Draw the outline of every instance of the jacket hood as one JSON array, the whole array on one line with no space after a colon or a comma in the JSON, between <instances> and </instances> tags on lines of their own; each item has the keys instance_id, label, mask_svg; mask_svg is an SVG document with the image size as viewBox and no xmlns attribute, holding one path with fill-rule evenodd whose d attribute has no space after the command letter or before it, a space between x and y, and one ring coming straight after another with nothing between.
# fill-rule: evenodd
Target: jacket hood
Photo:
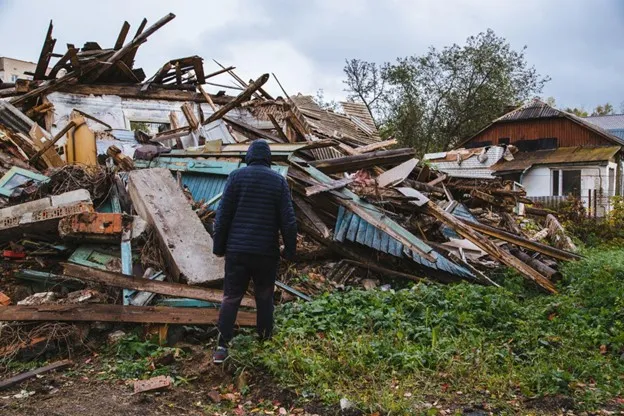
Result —
<instances>
[{"instance_id":1,"label":"jacket hood","mask_svg":"<svg viewBox=\"0 0 624 416\"><path fill-rule=\"evenodd\" d=\"M270 166L271 162L271 151L269 146L267 142L263 140L255 140L250 145L245 158L245 164L250 165L261 164L266 166Z\"/></svg>"}]
</instances>

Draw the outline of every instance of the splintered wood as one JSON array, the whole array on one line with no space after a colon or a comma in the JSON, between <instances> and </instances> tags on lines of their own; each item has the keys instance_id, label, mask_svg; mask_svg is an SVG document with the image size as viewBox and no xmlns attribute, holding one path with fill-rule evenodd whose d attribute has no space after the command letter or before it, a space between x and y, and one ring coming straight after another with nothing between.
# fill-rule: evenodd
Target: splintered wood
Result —
<instances>
[{"instance_id":1,"label":"splintered wood","mask_svg":"<svg viewBox=\"0 0 624 416\"><path fill-rule=\"evenodd\" d=\"M161 168L132 171L129 175L128 190L135 209L141 217L154 227L158 235L161 247L166 257L171 274L178 280L185 280L190 284L195 284L219 281L223 279L224 260L212 254L213 244L212 239L197 216L193 211L184 194L168 169Z\"/></svg>"}]
</instances>

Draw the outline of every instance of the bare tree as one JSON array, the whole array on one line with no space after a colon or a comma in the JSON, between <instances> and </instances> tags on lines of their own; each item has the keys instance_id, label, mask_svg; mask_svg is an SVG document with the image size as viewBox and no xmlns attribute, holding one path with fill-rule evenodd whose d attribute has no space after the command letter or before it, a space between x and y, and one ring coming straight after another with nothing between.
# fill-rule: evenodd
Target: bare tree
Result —
<instances>
[{"instance_id":1,"label":"bare tree","mask_svg":"<svg viewBox=\"0 0 624 416\"><path fill-rule=\"evenodd\" d=\"M347 60L344 69L347 78L344 82L347 86L346 90L349 94L348 98L352 100L358 100L364 103L371 114L376 125L378 126L379 106L381 100L384 94L385 82L381 68L377 64L356 59Z\"/></svg>"}]
</instances>

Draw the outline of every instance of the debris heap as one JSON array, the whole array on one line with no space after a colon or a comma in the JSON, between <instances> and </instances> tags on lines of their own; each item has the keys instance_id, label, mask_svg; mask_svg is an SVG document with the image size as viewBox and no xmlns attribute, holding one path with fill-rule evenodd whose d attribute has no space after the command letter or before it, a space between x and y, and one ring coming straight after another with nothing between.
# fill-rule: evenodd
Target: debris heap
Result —
<instances>
[{"instance_id":1,"label":"debris heap","mask_svg":"<svg viewBox=\"0 0 624 416\"><path fill-rule=\"evenodd\" d=\"M0 325L0 360L46 344L85 338L88 329L25 322L103 322L202 325L215 324L222 295L223 261L212 255L211 227L229 173L243 166L245 154L252 140L268 140L273 156L273 170L289 179L299 224L299 251L295 265L282 265L277 301L310 300L320 291L361 285L367 288L403 280L450 282L464 281L494 286L493 271L506 265L548 293L555 293L559 262L580 258L558 221L551 213L531 207L522 187L495 179L461 179L448 177L415 158L415 149L398 147L395 139L382 140L365 105L342 102L342 112L321 109L309 96L271 96L265 89L269 74L245 82L230 65L206 74L202 58L195 56L169 60L150 78L133 63L139 47L154 33L174 18L171 13L149 27L144 20L132 38L128 38L130 25L125 22L112 48L102 48L97 42L87 42L80 48L70 43L64 53L56 52L50 24L33 79L2 84L0 109L0 237L4 259L0 283L0 321L11 322ZM241 325L255 325L254 312L242 311L237 321ZM234 90L236 95L206 92L214 87ZM235 85L213 82L217 76L233 78ZM246 309L255 307L251 294L242 301Z\"/></svg>"}]
</instances>

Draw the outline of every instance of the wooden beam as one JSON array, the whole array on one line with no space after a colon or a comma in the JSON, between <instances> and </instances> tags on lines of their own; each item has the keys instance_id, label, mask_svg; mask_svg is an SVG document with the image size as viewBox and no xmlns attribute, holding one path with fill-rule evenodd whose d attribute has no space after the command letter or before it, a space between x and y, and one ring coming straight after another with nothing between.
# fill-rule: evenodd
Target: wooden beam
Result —
<instances>
[{"instance_id":1,"label":"wooden beam","mask_svg":"<svg viewBox=\"0 0 624 416\"><path fill-rule=\"evenodd\" d=\"M209 74L204 77L206 79L219 75L223 73L231 71L236 68L233 66L229 66L231 67L223 68L220 70L213 72Z\"/></svg>"},{"instance_id":2,"label":"wooden beam","mask_svg":"<svg viewBox=\"0 0 624 416\"><path fill-rule=\"evenodd\" d=\"M56 41L57 40L52 38L53 23L51 19L43 46L41 50L40 56L37 63L33 78L35 80L41 80L45 78L45 73L48 67Z\"/></svg>"},{"instance_id":3,"label":"wooden beam","mask_svg":"<svg viewBox=\"0 0 624 416\"><path fill-rule=\"evenodd\" d=\"M349 184L353 182L353 178L346 178L337 180L332 183L326 184L323 183L316 185L311 186L306 188L305 191L307 197L331 190L336 189L342 188Z\"/></svg>"},{"instance_id":4,"label":"wooden beam","mask_svg":"<svg viewBox=\"0 0 624 416\"><path fill-rule=\"evenodd\" d=\"M217 325L219 311L215 309L203 308L186 308L143 306L127 306L111 304L50 304L48 305L31 305L9 306L0 308L0 321L48 321L91 322L95 321L129 323L152 323L198 325ZM255 326L256 320L256 312L239 311L237 317L237 324L241 326Z\"/></svg>"},{"instance_id":5,"label":"wooden beam","mask_svg":"<svg viewBox=\"0 0 624 416\"><path fill-rule=\"evenodd\" d=\"M338 173L350 171L356 171L365 168L387 165L396 165L412 158L415 154L415 150L411 148L400 149L384 151L380 151L359 155L347 156L340 158L310 162L312 166L327 174Z\"/></svg>"},{"instance_id":6,"label":"wooden beam","mask_svg":"<svg viewBox=\"0 0 624 416\"><path fill-rule=\"evenodd\" d=\"M391 146L395 145L399 142L395 139L390 139L388 140L379 142L355 148L354 151L358 154L368 153L369 152L374 151L385 148Z\"/></svg>"},{"instance_id":7,"label":"wooden beam","mask_svg":"<svg viewBox=\"0 0 624 416\"><path fill-rule=\"evenodd\" d=\"M213 111L214 112L218 111L216 106L209 94L204 90L202 85L198 85L197 87L200 92Z\"/></svg>"},{"instance_id":8,"label":"wooden beam","mask_svg":"<svg viewBox=\"0 0 624 416\"><path fill-rule=\"evenodd\" d=\"M469 240L498 261L510 267L515 269L526 278L533 281L539 286L551 293L557 293L556 287L547 278L531 267L498 246L488 239L471 228L474 223L465 223L456 218L439 207L434 202L430 201L424 206L427 213L446 225L463 237Z\"/></svg>"},{"instance_id":9,"label":"wooden beam","mask_svg":"<svg viewBox=\"0 0 624 416\"><path fill-rule=\"evenodd\" d=\"M101 85L93 84L92 85L82 84L70 85L72 86L58 88L58 91L72 94L101 96L102 95L112 95L124 98L149 99L171 101L180 101L205 102L204 96L198 93L194 92L179 90L169 90L158 88L150 89L146 91L141 91L141 86L129 85L115 85L105 84ZM234 98L231 96L214 96L213 94L212 99L214 103L222 105L229 103Z\"/></svg>"},{"instance_id":10,"label":"wooden beam","mask_svg":"<svg viewBox=\"0 0 624 416\"><path fill-rule=\"evenodd\" d=\"M173 13L169 13L143 32L139 34L130 42L117 51L109 58L90 74L89 79L93 81L97 80L102 75L110 69L114 63L121 59L135 48L145 41L151 35L176 17Z\"/></svg>"},{"instance_id":11,"label":"wooden beam","mask_svg":"<svg viewBox=\"0 0 624 416\"><path fill-rule=\"evenodd\" d=\"M484 234L498 239L548 256L560 260L575 260L582 259L582 256L572 252L563 250L518 236L508 232L483 224L462 220L466 224L478 231Z\"/></svg>"},{"instance_id":12,"label":"wooden beam","mask_svg":"<svg viewBox=\"0 0 624 416\"><path fill-rule=\"evenodd\" d=\"M203 124L205 125L211 122L219 119L229 112L231 110L239 106L244 102L249 100L254 92L267 82L269 78L269 74L264 74L251 84L240 94L233 100L222 107L210 116Z\"/></svg>"},{"instance_id":13,"label":"wooden beam","mask_svg":"<svg viewBox=\"0 0 624 416\"><path fill-rule=\"evenodd\" d=\"M288 143L289 141L288 137L287 137L282 128L272 114L268 114L268 117L278 134L278 135L283 143Z\"/></svg>"},{"instance_id":14,"label":"wooden beam","mask_svg":"<svg viewBox=\"0 0 624 416\"><path fill-rule=\"evenodd\" d=\"M121 29L115 44L114 49L117 50L121 49L124 43L130 28L130 24L126 21L124 21L124 22Z\"/></svg>"},{"instance_id":15,"label":"wooden beam","mask_svg":"<svg viewBox=\"0 0 624 416\"><path fill-rule=\"evenodd\" d=\"M75 121L71 121L62 129L51 139L45 142L42 147L29 161L30 164L35 164L39 158L55 145L55 143L59 141L68 131L76 126Z\"/></svg>"},{"instance_id":16,"label":"wooden beam","mask_svg":"<svg viewBox=\"0 0 624 416\"><path fill-rule=\"evenodd\" d=\"M221 303L223 296L223 291L221 290L183 284L145 279L97 269L70 263L62 263L64 270L64 275L84 281L98 283L114 287L123 288L154 293L171 296L216 302ZM241 305L247 307L255 307L255 300L249 297L244 297Z\"/></svg>"},{"instance_id":17,"label":"wooden beam","mask_svg":"<svg viewBox=\"0 0 624 416\"><path fill-rule=\"evenodd\" d=\"M279 143L284 142L277 137L271 134L258 129L245 123L229 117L223 115L223 119L229 123L232 124L240 129L257 136L274 142Z\"/></svg>"},{"instance_id":18,"label":"wooden beam","mask_svg":"<svg viewBox=\"0 0 624 416\"><path fill-rule=\"evenodd\" d=\"M42 374L56 370L66 368L73 365L73 361L69 360L62 360L39 368L22 373L10 378L0 381L0 391L10 388L30 379Z\"/></svg>"},{"instance_id":19,"label":"wooden beam","mask_svg":"<svg viewBox=\"0 0 624 416\"><path fill-rule=\"evenodd\" d=\"M331 231L328 226L324 223L311 206L302 198L298 194L293 195L293 199L296 205L300 210L316 228L322 235L323 237L328 239L331 235Z\"/></svg>"}]
</instances>

